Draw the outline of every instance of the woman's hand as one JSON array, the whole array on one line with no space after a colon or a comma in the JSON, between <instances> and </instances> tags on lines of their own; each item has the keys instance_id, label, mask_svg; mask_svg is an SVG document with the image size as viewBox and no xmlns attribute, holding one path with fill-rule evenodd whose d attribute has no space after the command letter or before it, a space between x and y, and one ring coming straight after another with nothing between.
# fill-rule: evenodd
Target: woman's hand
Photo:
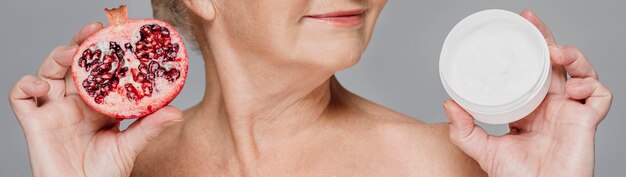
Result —
<instances>
[{"instance_id":1,"label":"woman's hand","mask_svg":"<svg viewBox=\"0 0 626 177\"><path fill-rule=\"evenodd\" d=\"M182 113L175 108L167 106L144 118L138 120L123 132L119 131L119 120L107 117L93 110L77 95L76 88L68 69L71 65L73 57L82 41L91 34L103 28L101 23L92 23L82 28L75 36L71 45L56 47L43 62L36 76L23 76L13 88L9 96L10 102L14 112L23 129L28 144L30 160L34 176L129 176L133 166L134 160L140 151L167 126L182 121Z\"/></svg>"},{"instance_id":2,"label":"woman's hand","mask_svg":"<svg viewBox=\"0 0 626 177\"><path fill-rule=\"evenodd\" d=\"M524 11L521 15L535 25L542 33L548 43L552 61L552 82L547 96L538 108L528 116L509 125L511 130L506 136L490 136L481 128L474 124L473 118L453 101L445 101L444 106L450 122L450 135L452 142L477 161L490 176L502 176L506 177L525 176L566 176L570 177L579 176L593 176L594 170L594 141L596 128L608 113L612 100L612 93L598 81L597 75L587 58L577 49L573 47L565 47L557 45L547 26L530 11ZM567 79L567 74L571 75L571 79Z\"/></svg>"}]
</instances>

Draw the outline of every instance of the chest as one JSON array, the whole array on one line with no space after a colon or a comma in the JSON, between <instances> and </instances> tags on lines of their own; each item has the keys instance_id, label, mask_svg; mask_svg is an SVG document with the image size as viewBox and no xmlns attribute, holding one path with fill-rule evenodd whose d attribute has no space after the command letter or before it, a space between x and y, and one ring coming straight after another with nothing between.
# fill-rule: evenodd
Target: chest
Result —
<instances>
[{"instance_id":1,"label":"chest","mask_svg":"<svg viewBox=\"0 0 626 177\"><path fill-rule=\"evenodd\" d=\"M374 152L370 151L353 149L349 151L285 151L263 155L253 164L246 164L236 159L234 155L220 154L213 152L202 152L186 150L180 151L164 151L140 158L136 163L132 176L139 177L149 176L154 177L191 176L310 176L428 176L429 171L426 164L415 166L415 161L420 158L408 158L397 155L389 154L384 151Z\"/></svg>"}]
</instances>

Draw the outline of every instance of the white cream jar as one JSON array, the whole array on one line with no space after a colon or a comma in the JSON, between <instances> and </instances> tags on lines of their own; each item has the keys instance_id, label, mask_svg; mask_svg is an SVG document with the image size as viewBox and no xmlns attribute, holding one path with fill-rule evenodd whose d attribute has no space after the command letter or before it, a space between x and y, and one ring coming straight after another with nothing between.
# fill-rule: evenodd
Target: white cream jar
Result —
<instances>
[{"instance_id":1,"label":"white cream jar","mask_svg":"<svg viewBox=\"0 0 626 177\"><path fill-rule=\"evenodd\" d=\"M485 10L468 16L456 25L448 35L444 43L440 57L439 66L440 77L446 91L454 100L477 120L485 123L496 124L509 123L521 119L533 111L544 99L550 84L551 70L550 57L547 43L538 29L528 21L517 14L503 10Z\"/></svg>"}]
</instances>

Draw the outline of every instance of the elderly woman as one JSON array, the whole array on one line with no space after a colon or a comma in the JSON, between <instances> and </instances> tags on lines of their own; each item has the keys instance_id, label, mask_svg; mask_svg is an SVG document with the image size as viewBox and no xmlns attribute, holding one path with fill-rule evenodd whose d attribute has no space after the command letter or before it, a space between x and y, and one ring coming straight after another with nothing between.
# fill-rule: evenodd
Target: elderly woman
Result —
<instances>
[{"instance_id":1,"label":"elderly woman","mask_svg":"<svg viewBox=\"0 0 626 177\"><path fill-rule=\"evenodd\" d=\"M182 112L171 105L137 121L125 131L119 131L119 121L104 116L89 108L76 94L76 89L66 74L78 45L88 36L102 28L101 23L92 23L79 30L71 45L58 47L43 62L36 76L24 76L14 87L10 95L10 101L27 139L34 176L347 176L592 176L594 171L594 140L596 127L608 112L612 97L610 91L602 85L590 63L578 49L558 45L547 27L529 10L520 14L535 25L548 40L553 66L553 78L548 96L534 112L520 121L510 124L511 132L503 136L491 136L473 123L473 118L453 101L445 101L443 106L450 123L440 124L426 124L362 98L344 89L335 78L334 74L357 63L367 46L378 17L387 0L298 1L287 0L153 0L154 16L172 23L191 38L202 53L206 70L206 88L202 102Z\"/></svg>"}]
</instances>

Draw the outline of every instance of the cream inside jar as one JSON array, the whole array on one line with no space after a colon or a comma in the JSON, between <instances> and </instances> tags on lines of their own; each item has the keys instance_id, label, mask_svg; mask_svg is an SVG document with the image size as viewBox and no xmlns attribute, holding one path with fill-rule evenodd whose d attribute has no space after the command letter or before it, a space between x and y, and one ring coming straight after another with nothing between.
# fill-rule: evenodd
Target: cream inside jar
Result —
<instances>
[{"instance_id":1,"label":"cream inside jar","mask_svg":"<svg viewBox=\"0 0 626 177\"><path fill-rule=\"evenodd\" d=\"M448 35L444 44L440 58L440 76L445 89L453 99L476 119L482 122L494 124L509 123L518 120L532 112L541 102L545 96L549 87L551 71L549 53L546 41L536 27L519 15L505 10L486 10L471 15L459 22Z\"/></svg>"}]
</instances>

